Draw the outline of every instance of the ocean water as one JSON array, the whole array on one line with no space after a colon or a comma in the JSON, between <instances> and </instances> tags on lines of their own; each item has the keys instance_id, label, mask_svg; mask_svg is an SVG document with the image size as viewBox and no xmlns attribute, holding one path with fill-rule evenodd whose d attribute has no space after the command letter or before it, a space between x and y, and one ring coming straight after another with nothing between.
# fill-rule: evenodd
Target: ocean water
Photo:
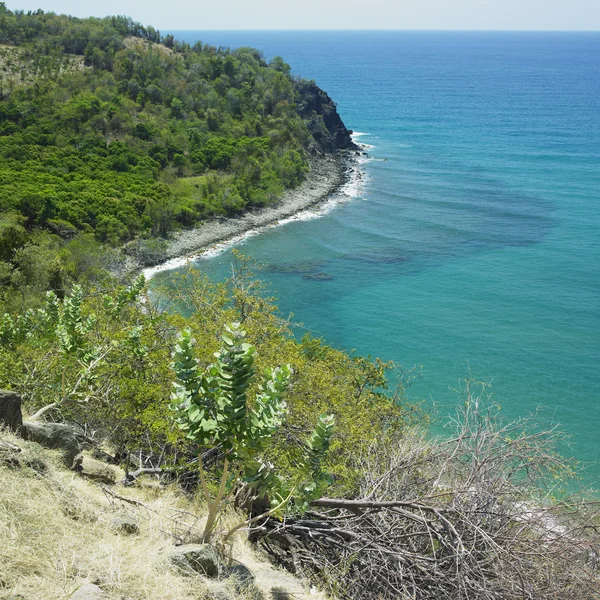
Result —
<instances>
[{"instance_id":1,"label":"ocean water","mask_svg":"<svg viewBox=\"0 0 600 600\"><path fill-rule=\"evenodd\" d=\"M338 347L397 361L406 367L422 366L423 376L409 390L411 396L436 407L438 428L460 400L455 390L469 371L478 379L492 381L492 390L507 419L523 416L541 407L543 420L559 424L571 437L571 445L560 450L587 464L586 481L600 488L600 33L401 32L186 32L172 32L180 39L233 47L252 46L261 49L267 58L281 54L297 75L313 79L333 97L347 126L361 133L358 141L369 145L370 159L363 164L364 180L318 214L310 214L242 241L237 245L266 267L259 273L278 297L280 309L303 324L298 333L309 331ZM229 272L230 255L226 252L198 261L198 266L217 278ZM329 281L305 278L313 273L327 273Z\"/></svg>"}]
</instances>

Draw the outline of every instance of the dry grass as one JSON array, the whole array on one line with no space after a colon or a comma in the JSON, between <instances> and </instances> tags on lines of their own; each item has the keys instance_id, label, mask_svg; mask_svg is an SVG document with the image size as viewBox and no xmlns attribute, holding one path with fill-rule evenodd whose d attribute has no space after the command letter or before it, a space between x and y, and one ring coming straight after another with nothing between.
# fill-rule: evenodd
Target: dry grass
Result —
<instances>
[{"instance_id":1,"label":"dry grass","mask_svg":"<svg viewBox=\"0 0 600 600\"><path fill-rule=\"evenodd\" d=\"M69 72L81 71L85 68L83 56L64 54L49 56L38 53L32 53L24 48L0 44L0 96L9 93L15 88L22 85L30 85L39 79L48 79L52 80L64 73Z\"/></svg>"},{"instance_id":2,"label":"dry grass","mask_svg":"<svg viewBox=\"0 0 600 600\"><path fill-rule=\"evenodd\" d=\"M0 432L0 438L23 448L19 454L0 451L0 590L0 598L19 595L28 600L64 600L83 582L94 582L113 597L131 600L193 600L242 597L232 591L232 582L210 582L200 577L184 577L170 567L168 554L177 538L191 538L200 527L201 508L174 488L139 488L105 487L64 469L57 453ZM267 597L273 597L272 587L283 588L296 597L307 596L301 584L263 561L240 537L233 548L233 556L241 561L255 574L257 585ZM112 527L113 520L123 517L135 518L140 528L139 534L129 535L116 532ZM239 516L230 515L229 519L238 520Z\"/></svg>"}]
</instances>

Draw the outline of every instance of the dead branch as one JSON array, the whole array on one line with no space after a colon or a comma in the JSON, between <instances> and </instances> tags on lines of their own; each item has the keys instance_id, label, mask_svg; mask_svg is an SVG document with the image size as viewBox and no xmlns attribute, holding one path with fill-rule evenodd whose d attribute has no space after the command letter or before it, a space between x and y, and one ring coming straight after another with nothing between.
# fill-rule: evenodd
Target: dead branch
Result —
<instances>
[{"instance_id":1,"label":"dead branch","mask_svg":"<svg viewBox=\"0 0 600 600\"><path fill-rule=\"evenodd\" d=\"M479 390L470 382L465 406L455 421L455 434L452 439L437 443L425 440L421 434L404 432L390 444L390 439L376 442L356 458L362 477L360 495L354 499L322 498L312 502L309 512L280 521L262 519L251 533L283 565L312 577L333 597L361 600L391 599L472 600L586 600L599 597L600 545L600 504L571 498L555 501L556 477L570 472L553 448L560 435L556 427L538 428L532 419L506 424L499 422L487 401L485 385Z\"/></svg>"}]
</instances>

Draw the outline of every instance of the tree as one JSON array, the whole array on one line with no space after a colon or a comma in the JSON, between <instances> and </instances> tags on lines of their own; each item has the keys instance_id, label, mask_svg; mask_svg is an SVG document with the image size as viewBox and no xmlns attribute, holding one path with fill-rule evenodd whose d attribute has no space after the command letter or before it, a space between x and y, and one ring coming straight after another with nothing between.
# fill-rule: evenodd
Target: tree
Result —
<instances>
[{"instance_id":1,"label":"tree","mask_svg":"<svg viewBox=\"0 0 600 600\"><path fill-rule=\"evenodd\" d=\"M223 455L223 466L218 479L217 492L211 493L202 456L197 457L202 492L208 507L208 514L202 538L205 543L211 541L221 513L227 501L238 485L245 483L259 496L269 498L271 508L257 517L249 518L229 531L223 538L224 543L239 529L267 516L281 516L286 506L293 502L299 511L305 510L310 500L320 496L331 481L321 469L321 463L328 450L334 424L332 414L319 417L317 426L307 443L305 456L297 477L285 480L277 474L273 466L262 460L262 455L274 434L283 423L287 410L284 396L292 376L291 367L285 366L267 370L258 386L251 406L247 393L254 384L254 357L257 349L245 342L245 332L235 323L226 327L221 350L215 355L218 360L202 372L193 354L194 341L190 330L185 330L179 334L174 354L173 366L177 377L171 405L180 427L199 449L215 449Z\"/></svg>"}]
</instances>

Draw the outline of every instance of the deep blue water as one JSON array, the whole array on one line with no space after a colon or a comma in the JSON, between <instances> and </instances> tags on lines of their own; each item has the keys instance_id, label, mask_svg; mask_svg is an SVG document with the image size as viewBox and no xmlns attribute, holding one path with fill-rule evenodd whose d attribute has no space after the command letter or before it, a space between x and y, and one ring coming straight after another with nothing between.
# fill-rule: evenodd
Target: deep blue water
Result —
<instances>
[{"instance_id":1,"label":"deep blue water","mask_svg":"<svg viewBox=\"0 0 600 600\"><path fill-rule=\"evenodd\" d=\"M600 33L286 32L211 32L175 32L178 39L228 46L254 46L269 58L281 54L296 74L313 79L331 95L348 127L367 134L359 139L373 146L360 196L336 207L322 218L291 223L247 240L242 249L267 267L261 274L278 296L280 309L335 346L423 367L424 377L410 389L411 395L439 405L440 423L458 400L454 389L469 370L480 379L492 379L494 395L508 418L523 416L541 405L547 422L559 422L572 437L572 447L562 451L590 464L600 457ZM222 274L231 259L225 254L199 264L213 274ZM332 275L331 281L305 280L302 270L313 269ZM591 465L586 478L598 487L600 466Z\"/></svg>"}]
</instances>

